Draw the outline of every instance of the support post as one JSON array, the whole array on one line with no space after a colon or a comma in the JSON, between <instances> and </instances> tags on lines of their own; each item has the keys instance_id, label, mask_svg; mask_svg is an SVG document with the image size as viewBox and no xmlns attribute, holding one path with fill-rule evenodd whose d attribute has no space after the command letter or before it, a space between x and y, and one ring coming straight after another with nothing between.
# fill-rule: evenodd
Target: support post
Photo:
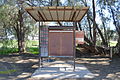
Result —
<instances>
[{"instance_id":1,"label":"support post","mask_svg":"<svg viewBox=\"0 0 120 80\"><path fill-rule=\"evenodd\" d=\"M74 54L73 52L74 64L74 72L75 70L75 63L76 51L76 47L75 36L76 24L75 23L77 22L73 22L73 28L74 26L73 31L74 43L74 48L73 46Z\"/></svg>"},{"instance_id":2,"label":"support post","mask_svg":"<svg viewBox=\"0 0 120 80\"><path fill-rule=\"evenodd\" d=\"M110 47L110 57L112 60L112 51L113 53L112 49L114 48Z\"/></svg>"},{"instance_id":3,"label":"support post","mask_svg":"<svg viewBox=\"0 0 120 80\"><path fill-rule=\"evenodd\" d=\"M42 63L41 50L41 28L40 28L42 25L40 23L40 21L39 21L39 67L42 67Z\"/></svg>"}]
</instances>

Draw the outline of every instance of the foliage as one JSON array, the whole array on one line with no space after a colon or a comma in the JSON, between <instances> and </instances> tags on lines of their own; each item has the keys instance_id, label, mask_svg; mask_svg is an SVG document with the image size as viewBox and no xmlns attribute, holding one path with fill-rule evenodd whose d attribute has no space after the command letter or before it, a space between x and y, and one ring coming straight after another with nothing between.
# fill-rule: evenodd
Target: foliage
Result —
<instances>
[{"instance_id":1,"label":"foliage","mask_svg":"<svg viewBox=\"0 0 120 80\"><path fill-rule=\"evenodd\" d=\"M7 55L13 53L17 53L18 51L18 49L16 48L0 48L0 55Z\"/></svg>"},{"instance_id":2,"label":"foliage","mask_svg":"<svg viewBox=\"0 0 120 80\"><path fill-rule=\"evenodd\" d=\"M18 52L17 45L17 41L15 40L11 40L5 39L5 40L0 42L0 54L4 55L12 53L14 53Z\"/></svg>"},{"instance_id":3,"label":"foliage","mask_svg":"<svg viewBox=\"0 0 120 80\"><path fill-rule=\"evenodd\" d=\"M39 42L36 40L27 40L26 43L26 47L38 47Z\"/></svg>"},{"instance_id":4,"label":"foliage","mask_svg":"<svg viewBox=\"0 0 120 80\"><path fill-rule=\"evenodd\" d=\"M1 42L3 43L2 44L1 47L4 48L17 48L17 41L15 40L5 40Z\"/></svg>"}]
</instances>

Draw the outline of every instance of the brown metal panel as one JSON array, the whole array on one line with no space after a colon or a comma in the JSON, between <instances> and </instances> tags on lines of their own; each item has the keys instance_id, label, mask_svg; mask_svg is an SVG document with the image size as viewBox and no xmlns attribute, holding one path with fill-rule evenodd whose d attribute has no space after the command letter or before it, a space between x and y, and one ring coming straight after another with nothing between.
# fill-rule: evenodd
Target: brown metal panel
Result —
<instances>
[{"instance_id":1,"label":"brown metal panel","mask_svg":"<svg viewBox=\"0 0 120 80\"><path fill-rule=\"evenodd\" d=\"M63 32L61 36L62 36L61 39L62 37L61 46L62 44L61 49L61 54L59 55L64 56L73 56L73 32Z\"/></svg>"},{"instance_id":2,"label":"brown metal panel","mask_svg":"<svg viewBox=\"0 0 120 80\"><path fill-rule=\"evenodd\" d=\"M49 56L60 56L60 33L53 32L49 32L49 44L48 42L49 46Z\"/></svg>"},{"instance_id":3,"label":"brown metal panel","mask_svg":"<svg viewBox=\"0 0 120 80\"><path fill-rule=\"evenodd\" d=\"M61 30L49 30L49 44L48 42L49 46L49 56L73 56L73 48L74 46L73 39L74 41L73 36L73 32L71 31L69 32Z\"/></svg>"}]
</instances>

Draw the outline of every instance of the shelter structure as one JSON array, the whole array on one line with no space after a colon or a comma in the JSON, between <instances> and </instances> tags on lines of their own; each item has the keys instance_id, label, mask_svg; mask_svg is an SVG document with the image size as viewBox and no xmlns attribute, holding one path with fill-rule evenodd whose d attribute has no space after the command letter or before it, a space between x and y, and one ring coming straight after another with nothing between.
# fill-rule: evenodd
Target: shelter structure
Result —
<instances>
[{"instance_id":1,"label":"shelter structure","mask_svg":"<svg viewBox=\"0 0 120 80\"><path fill-rule=\"evenodd\" d=\"M87 12L89 8L90 7L69 7L65 6L63 7L57 6L54 6L50 7L30 7L26 8L26 10L31 17L36 21L39 22L39 52L40 54L39 58L40 68L41 66L41 58L44 57L72 57L74 62L74 70L75 68L75 55L76 49L75 47L76 43L81 44L85 43L83 41L84 33L80 31L77 31L76 33L76 25L70 26L55 26L45 27L41 27L44 25L40 24L40 23L45 22L76 22L80 22Z\"/></svg>"}]
</instances>

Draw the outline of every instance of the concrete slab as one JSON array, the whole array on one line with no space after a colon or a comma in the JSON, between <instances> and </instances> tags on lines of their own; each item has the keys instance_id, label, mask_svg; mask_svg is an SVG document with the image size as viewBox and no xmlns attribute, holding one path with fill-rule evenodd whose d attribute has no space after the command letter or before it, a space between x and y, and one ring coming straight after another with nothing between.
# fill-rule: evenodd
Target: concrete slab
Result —
<instances>
[{"instance_id":1,"label":"concrete slab","mask_svg":"<svg viewBox=\"0 0 120 80\"><path fill-rule=\"evenodd\" d=\"M58 61L53 61L55 62L48 63L44 63L44 67L42 68L38 68L32 75L32 77L42 79L66 79L67 77L67 79L71 78L69 79L74 78L72 79L81 78L94 78L94 74L91 73L85 66L80 64L76 64L76 66L75 71L72 64L74 63L72 62Z\"/></svg>"}]
</instances>

